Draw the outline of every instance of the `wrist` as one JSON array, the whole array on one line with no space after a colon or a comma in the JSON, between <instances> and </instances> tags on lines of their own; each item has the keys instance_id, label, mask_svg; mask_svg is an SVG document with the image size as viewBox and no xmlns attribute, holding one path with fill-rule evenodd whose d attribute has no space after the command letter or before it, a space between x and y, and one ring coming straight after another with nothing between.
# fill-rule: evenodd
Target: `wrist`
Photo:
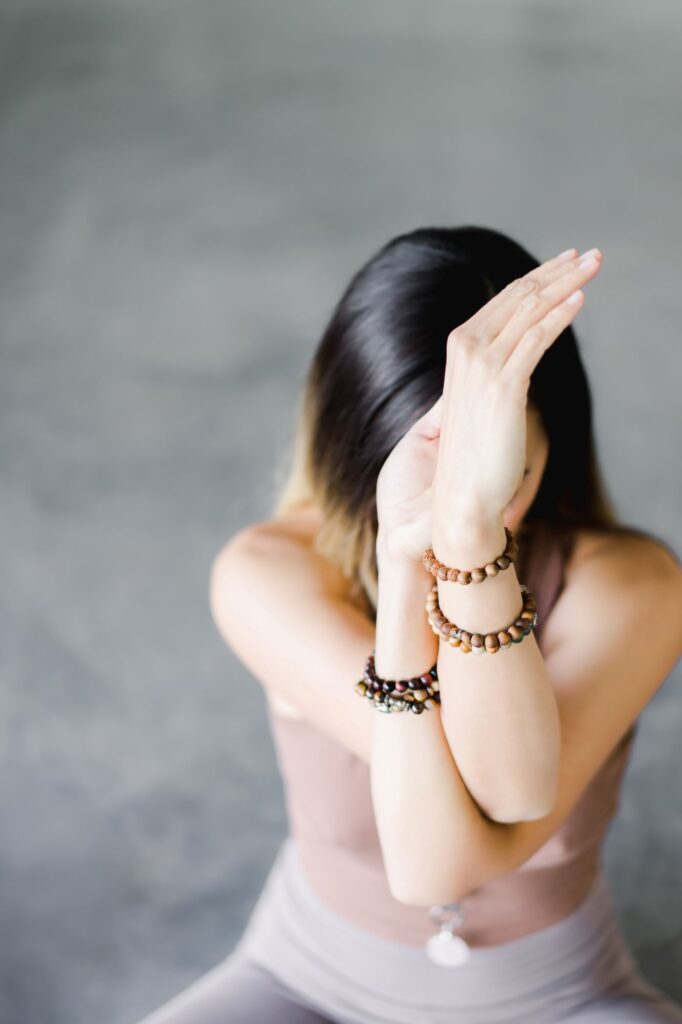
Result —
<instances>
[{"instance_id":1,"label":"wrist","mask_svg":"<svg viewBox=\"0 0 682 1024\"><path fill-rule=\"evenodd\" d=\"M408 554L392 545L390 534L386 533L379 523L376 539L376 548L377 568L397 571L409 574L412 570L417 574L424 572L421 560L416 560Z\"/></svg>"},{"instance_id":2,"label":"wrist","mask_svg":"<svg viewBox=\"0 0 682 1024\"><path fill-rule=\"evenodd\" d=\"M507 543L507 538L502 514L486 515L459 512L445 520L434 520L432 534L432 547L436 558L449 566L465 569L480 567L492 561L504 551Z\"/></svg>"},{"instance_id":3,"label":"wrist","mask_svg":"<svg viewBox=\"0 0 682 1024\"><path fill-rule=\"evenodd\" d=\"M378 596L376 614L375 649L375 667L380 676L389 679L401 679L422 674L432 666L437 656L438 642L428 621L425 605L427 595L433 584L433 578L425 570L422 562L400 552L396 555L392 552L386 536L379 531L377 541Z\"/></svg>"}]
</instances>

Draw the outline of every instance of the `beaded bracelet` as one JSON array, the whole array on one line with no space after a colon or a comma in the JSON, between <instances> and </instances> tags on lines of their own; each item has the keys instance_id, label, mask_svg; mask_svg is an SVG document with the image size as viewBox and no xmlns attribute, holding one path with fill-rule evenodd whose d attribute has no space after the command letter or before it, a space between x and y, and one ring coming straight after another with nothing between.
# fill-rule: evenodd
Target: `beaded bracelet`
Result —
<instances>
[{"instance_id":1,"label":"beaded bracelet","mask_svg":"<svg viewBox=\"0 0 682 1024\"><path fill-rule=\"evenodd\" d=\"M514 622L502 630L485 634L468 632L447 619L440 610L438 598L438 583L430 589L426 599L426 608L428 620L434 633L465 653L473 652L474 654L495 653L499 650L511 647L512 643L520 643L536 626L538 618L536 601L525 585L520 584L523 595L523 608Z\"/></svg>"},{"instance_id":2,"label":"beaded bracelet","mask_svg":"<svg viewBox=\"0 0 682 1024\"><path fill-rule=\"evenodd\" d=\"M375 648L366 659L363 679L357 682L354 687L356 692L370 701L376 710L386 713L408 711L419 714L440 704L439 684L437 670L437 663L427 672L417 677L401 680L388 680L377 676L375 668Z\"/></svg>"},{"instance_id":3,"label":"beaded bracelet","mask_svg":"<svg viewBox=\"0 0 682 1024\"><path fill-rule=\"evenodd\" d=\"M447 567L436 558L432 547L428 547L424 553L422 559L425 569L438 579L456 582L464 585L472 582L479 583L507 568L515 561L518 551L518 544L509 528L504 526L507 539L505 551L483 567L467 570Z\"/></svg>"}]
</instances>

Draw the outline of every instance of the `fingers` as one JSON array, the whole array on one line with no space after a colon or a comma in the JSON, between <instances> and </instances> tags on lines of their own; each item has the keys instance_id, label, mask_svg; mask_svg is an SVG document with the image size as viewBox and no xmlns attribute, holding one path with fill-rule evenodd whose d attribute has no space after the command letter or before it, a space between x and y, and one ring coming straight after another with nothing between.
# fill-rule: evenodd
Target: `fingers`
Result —
<instances>
[{"instance_id":1,"label":"fingers","mask_svg":"<svg viewBox=\"0 0 682 1024\"><path fill-rule=\"evenodd\" d=\"M520 387L525 393L531 376L542 356L561 333L572 321L582 307L584 300L584 294L580 289L570 293L567 299L557 304L541 319L527 330L515 345L500 372L500 378L505 379L511 390Z\"/></svg>"},{"instance_id":2,"label":"fingers","mask_svg":"<svg viewBox=\"0 0 682 1024\"><path fill-rule=\"evenodd\" d=\"M540 291L534 291L525 296L512 307L511 315L497 337L490 342L490 349L495 353L497 365L501 365L507 362L525 334L535 325L539 325L555 307L564 302L574 291L583 287L597 274L601 266L601 253L597 250L593 257L569 261L562 273L549 283ZM569 305L569 311L578 312Z\"/></svg>"},{"instance_id":3,"label":"fingers","mask_svg":"<svg viewBox=\"0 0 682 1024\"><path fill-rule=\"evenodd\" d=\"M601 266L602 256L600 250L591 250L592 255L581 258L577 263L573 261L557 279L547 283L538 294L540 302L538 308L540 316L544 315L549 309L566 298L575 290L580 288L595 276Z\"/></svg>"},{"instance_id":4,"label":"fingers","mask_svg":"<svg viewBox=\"0 0 682 1024\"><path fill-rule=\"evenodd\" d=\"M522 277L512 281L480 309L462 326L485 343L497 336L524 295L539 291L566 271L566 268L577 261L577 251L574 247L548 260Z\"/></svg>"}]
</instances>

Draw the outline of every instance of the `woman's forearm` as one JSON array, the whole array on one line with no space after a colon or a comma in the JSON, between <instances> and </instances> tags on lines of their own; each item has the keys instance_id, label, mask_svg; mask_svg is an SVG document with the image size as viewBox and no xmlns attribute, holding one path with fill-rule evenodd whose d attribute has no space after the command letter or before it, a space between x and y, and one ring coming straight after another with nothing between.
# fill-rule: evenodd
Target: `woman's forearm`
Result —
<instances>
[{"instance_id":1,"label":"woman's forearm","mask_svg":"<svg viewBox=\"0 0 682 1024\"><path fill-rule=\"evenodd\" d=\"M519 642L494 654L466 654L440 640L438 663L443 727L464 782L483 811L497 821L510 822L545 816L552 808L556 794L560 746L560 731L557 705L547 669L533 632ZM450 620L470 632L498 632L517 617L523 607L520 583L513 565L480 583L466 585L438 580L438 593L441 612ZM433 529L433 548L437 558L449 566L469 569L487 564L503 551L507 542L502 518L454 517L446 525L435 514Z\"/></svg>"},{"instance_id":2,"label":"woman's forearm","mask_svg":"<svg viewBox=\"0 0 682 1024\"><path fill-rule=\"evenodd\" d=\"M485 820L460 775L442 725L439 705L416 715L412 712L384 713L369 709L374 717L370 766L372 798L385 867L393 895L403 903L424 905L457 899L476 884L463 865L475 864L477 844L490 843L490 827L507 828ZM432 579L419 563L393 560L385 553L380 529L377 542L378 592L375 650L375 667L379 676L389 679L403 679L429 671L437 659L439 641L428 623L424 605Z\"/></svg>"}]
</instances>

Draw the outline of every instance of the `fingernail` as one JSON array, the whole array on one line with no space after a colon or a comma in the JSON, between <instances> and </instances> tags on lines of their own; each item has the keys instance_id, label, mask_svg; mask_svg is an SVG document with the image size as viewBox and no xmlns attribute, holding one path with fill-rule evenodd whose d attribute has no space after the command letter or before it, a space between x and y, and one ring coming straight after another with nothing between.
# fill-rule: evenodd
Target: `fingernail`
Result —
<instances>
[{"instance_id":1,"label":"fingernail","mask_svg":"<svg viewBox=\"0 0 682 1024\"><path fill-rule=\"evenodd\" d=\"M575 291L565 300L567 304L576 304L580 301L583 296L583 292L579 289Z\"/></svg>"},{"instance_id":2,"label":"fingernail","mask_svg":"<svg viewBox=\"0 0 682 1024\"><path fill-rule=\"evenodd\" d=\"M560 253L559 253L557 258L562 258L573 255L576 251L575 247L572 247Z\"/></svg>"},{"instance_id":3,"label":"fingernail","mask_svg":"<svg viewBox=\"0 0 682 1024\"><path fill-rule=\"evenodd\" d=\"M593 248L588 250L581 255L580 264L582 266L588 265L592 262L595 261L597 256L601 251L597 248Z\"/></svg>"}]
</instances>

